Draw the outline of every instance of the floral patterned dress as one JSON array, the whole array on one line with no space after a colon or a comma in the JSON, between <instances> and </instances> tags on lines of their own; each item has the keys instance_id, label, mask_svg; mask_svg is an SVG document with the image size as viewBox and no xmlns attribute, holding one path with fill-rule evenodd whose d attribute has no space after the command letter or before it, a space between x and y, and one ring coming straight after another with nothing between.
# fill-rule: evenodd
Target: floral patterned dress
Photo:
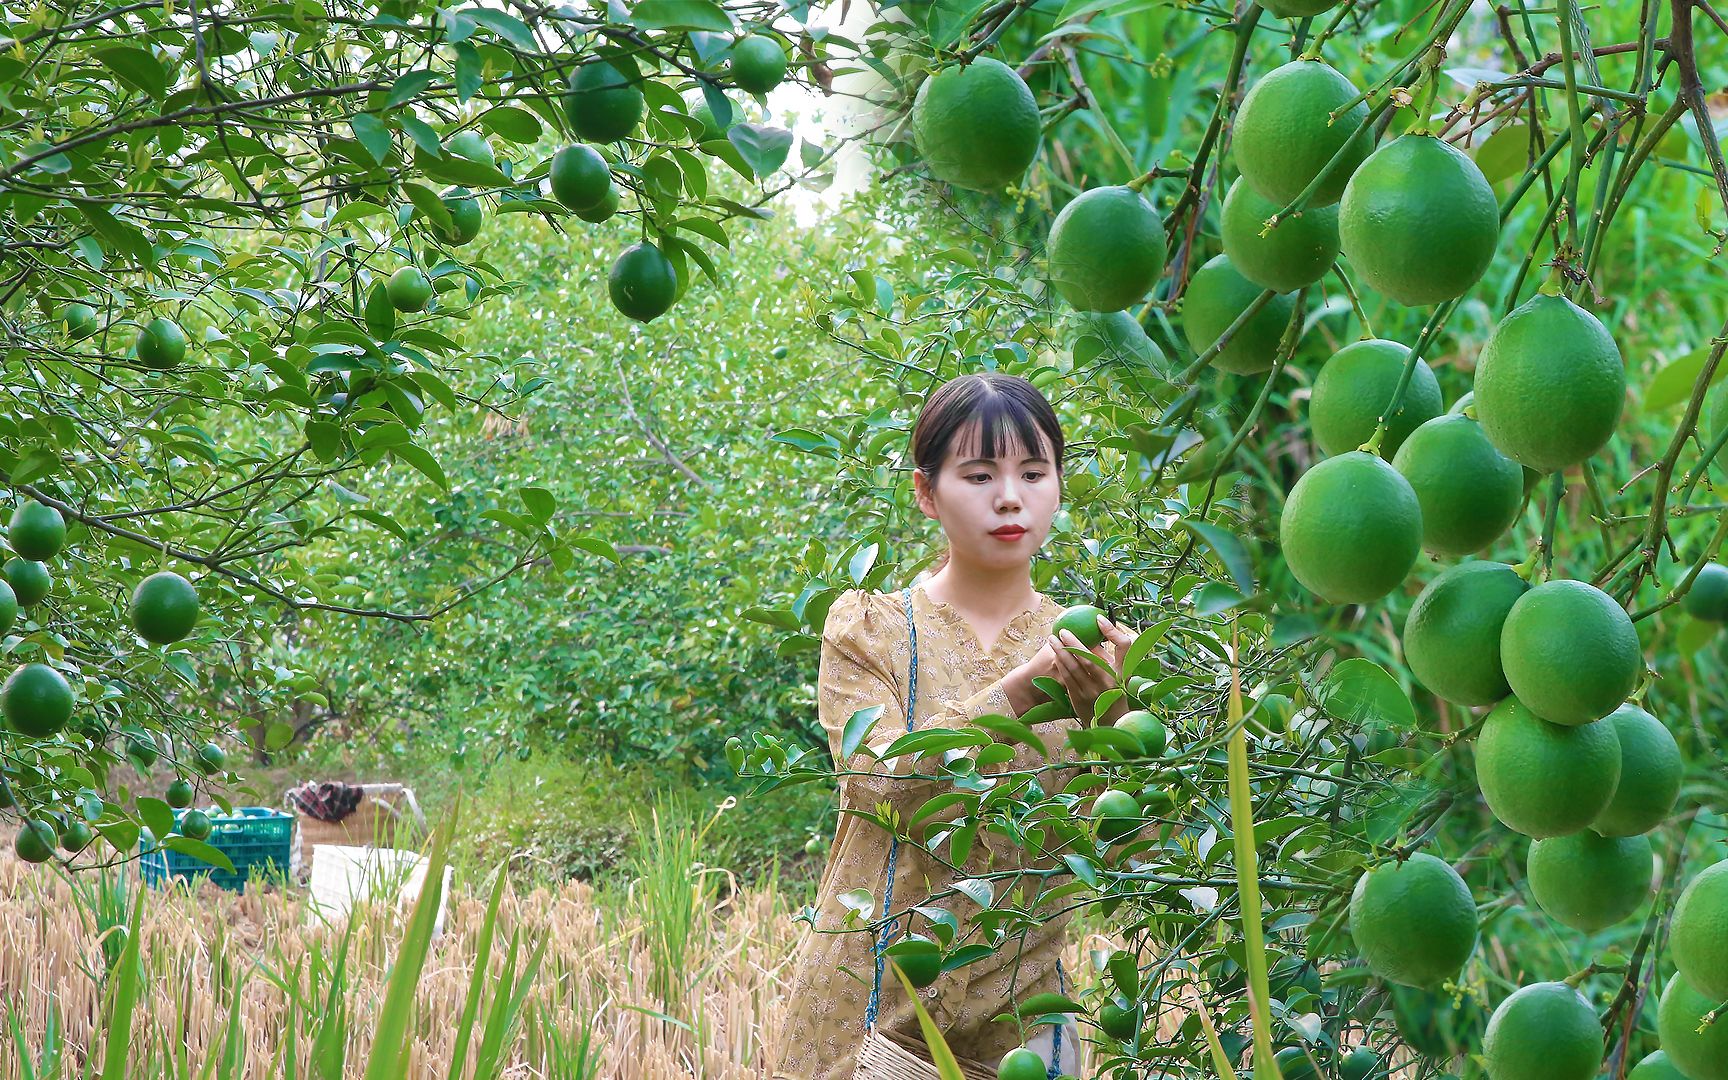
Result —
<instances>
[{"instance_id":1,"label":"floral patterned dress","mask_svg":"<svg viewBox=\"0 0 1728 1080\"><path fill-rule=\"evenodd\" d=\"M880 918L891 836L876 823L842 813L815 904L815 929L846 932L821 933L807 929L794 954L790 982L783 1002L779 1063L768 1063L774 1080L850 1080L863 1034L875 967L874 935L856 919L845 929L846 907L836 898L850 890L865 889L877 899L873 918ZM844 727L854 711L880 703L884 710L866 742L878 754L907 730L903 705L909 679L910 643L901 593L847 590L831 605L821 637L817 707L838 767L873 773L841 777L841 806L868 811L887 801L907 820L931 797L954 788L948 781L909 778L906 773L934 773L934 761L917 762L910 756L878 764L860 752L848 766L839 762ZM1040 650L1063 606L1044 594L1011 621L987 651L960 612L914 585L911 590L919 659L914 729L961 726L986 714L1014 715L1001 679ZM1066 940L1070 911L999 947L996 955L943 974L919 995L955 1054L991 1064L1022 1041L1017 1024L991 1020L1034 993L1072 989L1071 979L1059 982L1058 961ZM982 828L960 876L915 844L898 845L892 910L900 913L976 873L1031 866L1031 857L1006 837ZM1033 747L1019 745L1014 759L978 769L993 775L1077 760L1065 733L1081 721L1069 717L1032 726L1052 754L1048 761ZM877 1007L876 1028L918 1036L919 1024L901 985L885 967ZM1018 887L1027 906L1039 891L1056 888L1063 878L993 879L998 905ZM982 941L967 921L983 908L957 893L935 903L956 915L963 940ZM1060 790L1083 770L1057 767L1036 774L1045 792ZM959 817L956 806L922 821L913 834L925 843L930 826ZM1071 1073L1078 1041L1065 1034L1058 1064ZM912 912L910 931L930 936L926 917ZM908 932L903 918L890 941ZM949 846L942 842L936 852L947 859Z\"/></svg>"}]
</instances>

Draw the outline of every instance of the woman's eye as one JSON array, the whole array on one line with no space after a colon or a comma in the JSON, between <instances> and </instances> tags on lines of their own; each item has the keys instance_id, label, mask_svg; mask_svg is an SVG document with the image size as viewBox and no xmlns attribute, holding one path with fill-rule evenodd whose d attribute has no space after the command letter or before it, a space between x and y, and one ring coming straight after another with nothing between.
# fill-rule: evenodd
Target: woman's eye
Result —
<instances>
[{"instance_id":1,"label":"woman's eye","mask_svg":"<svg viewBox=\"0 0 1728 1080\"><path fill-rule=\"evenodd\" d=\"M1025 474L1028 478L1035 479L1042 477L1044 474L1041 472L1031 472L1026 474Z\"/></svg>"},{"instance_id":2,"label":"woman's eye","mask_svg":"<svg viewBox=\"0 0 1728 1080\"><path fill-rule=\"evenodd\" d=\"M988 480L989 478L988 474L973 474L967 477L970 480Z\"/></svg>"}]
</instances>

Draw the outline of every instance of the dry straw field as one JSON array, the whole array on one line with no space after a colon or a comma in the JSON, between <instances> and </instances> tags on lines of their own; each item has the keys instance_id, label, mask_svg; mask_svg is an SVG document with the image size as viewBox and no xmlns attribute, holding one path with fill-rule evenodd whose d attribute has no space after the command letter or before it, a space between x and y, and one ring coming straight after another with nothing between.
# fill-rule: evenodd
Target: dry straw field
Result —
<instances>
[{"instance_id":1,"label":"dry straw field","mask_svg":"<svg viewBox=\"0 0 1728 1080\"><path fill-rule=\"evenodd\" d=\"M600 891L581 881L518 890L508 883L500 895L478 1020L463 1023L476 958L486 946L491 875L457 871L441 934L430 946L416 989L405 1077L438 1078L490 1075L519 1078L761 1078L778 995L801 926L790 915L804 900L767 885L734 892L728 872L700 865L698 831L660 830L656 830L627 886ZM386 998L388 971L403 941L405 918L384 900L357 907L345 967L335 963L344 931L311 921L303 889L253 886L240 895L207 884L148 892L127 1075L137 1077L231 1077L236 1080L363 1075ZM103 976L117 960L137 887L135 874L54 873L13 859L0 859L0 1010L0 1078L86 1075L86 1061L104 1046ZM545 945L509 1036L495 1047L491 1009L508 1007L542 941ZM330 1054L333 1031L347 1050L335 1073L314 1069L315 1058ZM465 1040L465 1069L451 1073L451 1057ZM1077 939L1068 968L1085 971ZM486 1054L495 1065L477 1070Z\"/></svg>"}]
</instances>

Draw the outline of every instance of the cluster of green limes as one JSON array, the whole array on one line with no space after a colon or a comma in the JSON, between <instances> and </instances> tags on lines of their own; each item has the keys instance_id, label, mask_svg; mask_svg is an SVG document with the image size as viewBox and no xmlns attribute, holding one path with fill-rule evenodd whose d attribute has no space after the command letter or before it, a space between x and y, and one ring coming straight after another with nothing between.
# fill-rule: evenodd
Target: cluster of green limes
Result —
<instances>
[{"instance_id":1,"label":"cluster of green limes","mask_svg":"<svg viewBox=\"0 0 1728 1080\"><path fill-rule=\"evenodd\" d=\"M68 537L65 519L59 509L33 499L20 503L7 526L6 540L14 555L0 566L0 636L12 630L21 609L33 608L47 598L53 582L46 563L60 555ZM75 700L71 685L61 671L45 662L28 662L17 666L0 686L0 713L8 730L30 738L51 739L66 727L74 712ZM168 645L187 637L198 618L199 604L195 588L184 578L169 570L148 576L134 591L129 612L133 628L147 641ZM33 862L45 861L52 853L55 834L68 851L81 850L90 840L88 824L72 818L57 830L46 818L27 819L13 844L20 857ZM155 760L155 748L147 732L134 732L129 739L129 753L133 760Z\"/></svg>"},{"instance_id":2,"label":"cluster of green limes","mask_svg":"<svg viewBox=\"0 0 1728 1080\"><path fill-rule=\"evenodd\" d=\"M611 144L632 136L646 114L647 104L640 82L607 59L592 59L577 67L564 98L565 112L574 133L591 144ZM609 295L616 309L633 320L648 322L668 311L679 296L679 278L672 262L655 242L645 239L626 248L615 260L608 276ZM550 166L549 185L553 198L587 222L601 222L615 214L621 202L611 174L612 165L593 146L579 143L560 150ZM788 56L778 37L760 30L740 36L728 51L727 70L734 85L747 93L763 96L782 83L788 71ZM701 129L695 134L699 143L727 137L705 101L692 112Z\"/></svg>"}]
</instances>

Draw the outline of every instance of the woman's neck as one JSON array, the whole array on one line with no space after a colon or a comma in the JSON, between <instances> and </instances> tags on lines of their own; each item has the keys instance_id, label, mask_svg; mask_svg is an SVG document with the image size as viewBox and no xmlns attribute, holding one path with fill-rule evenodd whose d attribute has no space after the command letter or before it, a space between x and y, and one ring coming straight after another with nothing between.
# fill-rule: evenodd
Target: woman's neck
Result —
<instances>
[{"instance_id":1,"label":"woman's neck","mask_svg":"<svg viewBox=\"0 0 1728 1080\"><path fill-rule=\"evenodd\" d=\"M1037 593L1031 583L1029 568L1025 566L999 570L962 565L952 560L923 582L923 587L931 597L960 609L988 617L1008 618L1033 605L1037 599Z\"/></svg>"}]
</instances>

